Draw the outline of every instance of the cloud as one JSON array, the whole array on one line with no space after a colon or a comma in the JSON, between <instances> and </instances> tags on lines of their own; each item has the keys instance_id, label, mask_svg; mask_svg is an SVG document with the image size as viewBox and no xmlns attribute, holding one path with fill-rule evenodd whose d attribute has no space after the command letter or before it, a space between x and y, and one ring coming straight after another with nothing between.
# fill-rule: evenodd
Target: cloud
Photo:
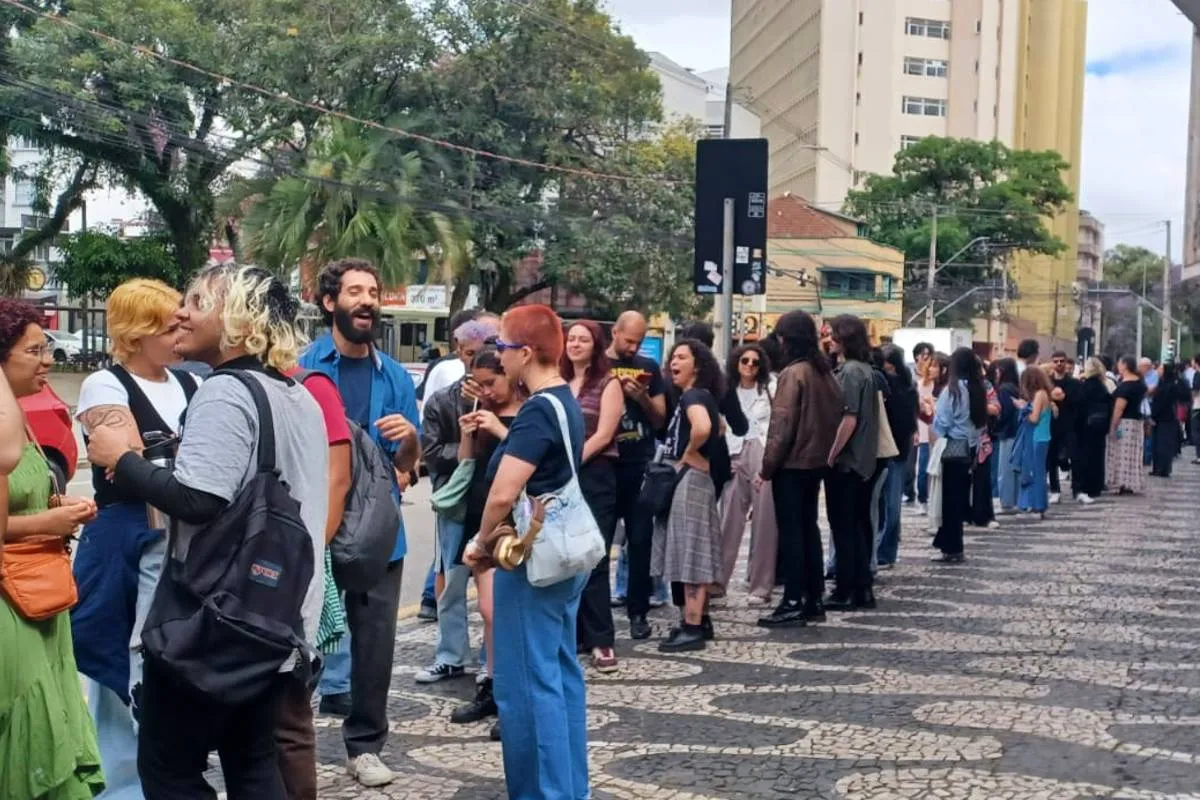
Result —
<instances>
[{"instance_id":1,"label":"cloud","mask_svg":"<svg viewBox=\"0 0 1200 800\"><path fill-rule=\"evenodd\" d=\"M643 50L661 52L682 66L700 71L727 66L729 58L730 38L730 0L606 0L604 8L619 24L624 33L630 34Z\"/></svg>"},{"instance_id":2,"label":"cloud","mask_svg":"<svg viewBox=\"0 0 1200 800\"><path fill-rule=\"evenodd\" d=\"M1158 66L1164 63L1173 61L1186 62L1191 55L1188 47L1171 44L1151 48L1118 53L1109 57L1089 61L1086 66L1087 74L1105 77L1117 73L1134 72Z\"/></svg>"}]
</instances>

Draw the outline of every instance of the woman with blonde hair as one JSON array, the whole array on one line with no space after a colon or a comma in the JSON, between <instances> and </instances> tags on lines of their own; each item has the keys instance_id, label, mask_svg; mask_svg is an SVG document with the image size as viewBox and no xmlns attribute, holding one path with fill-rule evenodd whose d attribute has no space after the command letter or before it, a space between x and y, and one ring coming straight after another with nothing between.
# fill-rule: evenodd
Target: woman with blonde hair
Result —
<instances>
[{"instance_id":1,"label":"woman with blonde hair","mask_svg":"<svg viewBox=\"0 0 1200 800\"><path fill-rule=\"evenodd\" d=\"M95 722L108 784L107 798L136 800L142 797L136 762L137 747L136 728L141 681L140 628L160 575L167 544L161 522L151 524L145 502L120 491L108 478L103 467L92 466L92 483L99 516L83 530L73 567L81 598L71 614L76 659L79 671L86 676L90 710ZM178 360L174 352L177 328L174 317L182 299L180 293L158 280L134 279L115 288L106 305L107 328L114 365L88 376L82 384L76 411L86 442L98 428L112 428L148 458L170 458L174 452L169 440L177 436L184 411L199 384L195 376L169 367Z\"/></svg>"},{"instance_id":2,"label":"woman with blonde hair","mask_svg":"<svg viewBox=\"0 0 1200 800\"><path fill-rule=\"evenodd\" d=\"M1077 454L1073 463L1074 479L1080 504L1092 504L1104 488L1105 480L1106 440L1111 417L1113 401L1106 382L1106 370L1099 358L1091 357L1085 362L1082 381L1077 400L1078 412L1076 419Z\"/></svg>"}]
</instances>

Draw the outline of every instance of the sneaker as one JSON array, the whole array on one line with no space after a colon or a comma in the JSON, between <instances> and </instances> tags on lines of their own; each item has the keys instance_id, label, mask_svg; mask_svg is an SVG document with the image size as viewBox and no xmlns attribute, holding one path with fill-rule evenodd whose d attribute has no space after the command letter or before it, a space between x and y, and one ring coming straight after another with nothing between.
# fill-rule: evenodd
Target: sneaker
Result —
<instances>
[{"instance_id":1,"label":"sneaker","mask_svg":"<svg viewBox=\"0 0 1200 800\"><path fill-rule=\"evenodd\" d=\"M425 669L418 673L415 679L417 683L424 684L430 684L439 682L445 680L463 677L466 674L464 666L453 666L439 662Z\"/></svg>"},{"instance_id":2,"label":"sneaker","mask_svg":"<svg viewBox=\"0 0 1200 800\"><path fill-rule=\"evenodd\" d=\"M668 600L658 596L652 596L649 602L649 608L656 609L664 607L667 604Z\"/></svg>"},{"instance_id":3,"label":"sneaker","mask_svg":"<svg viewBox=\"0 0 1200 800\"><path fill-rule=\"evenodd\" d=\"M995 530L1001 528L1000 524L997 520L993 519L987 523L986 528L991 530Z\"/></svg>"},{"instance_id":4,"label":"sneaker","mask_svg":"<svg viewBox=\"0 0 1200 800\"><path fill-rule=\"evenodd\" d=\"M365 787L379 787L392 782L395 778L395 774L384 764L376 754L367 753L350 760L347 767L347 773L361 785Z\"/></svg>"},{"instance_id":5,"label":"sneaker","mask_svg":"<svg viewBox=\"0 0 1200 800\"><path fill-rule=\"evenodd\" d=\"M626 606L626 597L622 596L612 596L610 599L610 607L615 608L620 608Z\"/></svg>"},{"instance_id":6,"label":"sneaker","mask_svg":"<svg viewBox=\"0 0 1200 800\"><path fill-rule=\"evenodd\" d=\"M604 648L593 648L591 662L594 669L598 672L605 674L614 673L618 671L619 667L618 660L612 647Z\"/></svg>"},{"instance_id":7,"label":"sneaker","mask_svg":"<svg viewBox=\"0 0 1200 800\"><path fill-rule=\"evenodd\" d=\"M769 615L761 618L756 622L759 627L770 628L806 627L807 623L805 619L803 606L798 603L789 603L785 601Z\"/></svg>"},{"instance_id":8,"label":"sneaker","mask_svg":"<svg viewBox=\"0 0 1200 800\"><path fill-rule=\"evenodd\" d=\"M1191 463L1194 465L1200 465L1200 457L1199 457L1191 459Z\"/></svg>"},{"instance_id":9,"label":"sneaker","mask_svg":"<svg viewBox=\"0 0 1200 800\"><path fill-rule=\"evenodd\" d=\"M467 724L477 722L498 714L498 709L494 698L492 681L488 680L478 686L475 698L470 702L455 708L451 713L450 720L451 724Z\"/></svg>"},{"instance_id":10,"label":"sneaker","mask_svg":"<svg viewBox=\"0 0 1200 800\"><path fill-rule=\"evenodd\" d=\"M475 680L476 686L479 686L491 680L490 672L486 667L480 669L480 671L476 673Z\"/></svg>"},{"instance_id":11,"label":"sneaker","mask_svg":"<svg viewBox=\"0 0 1200 800\"><path fill-rule=\"evenodd\" d=\"M1081 493L1077 498L1077 500L1080 504L1087 505L1093 504L1097 501L1089 495Z\"/></svg>"},{"instance_id":12,"label":"sneaker","mask_svg":"<svg viewBox=\"0 0 1200 800\"><path fill-rule=\"evenodd\" d=\"M420 620L424 622L436 622L438 617L436 604L432 604L422 601L417 617Z\"/></svg>"},{"instance_id":13,"label":"sneaker","mask_svg":"<svg viewBox=\"0 0 1200 800\"><path fill-rule=\"evenodd\" d=\"M651 627L644 615L637 615L630 618L630 626L631 638L635 640L643 640L649 638L651 634Z\"/></svg>"},{"instance_id":14,"label":"sneaker","mask_svg":"<svg viewBox=\"0 0 1200 800\"><path fill-rule=\"evenodd\" d=\"M684 623L671 631L669 638L659 644L658 650L665 653L686 652L702 650L706 647L704 634L701 625L694 626Z\"/></svg>"},{"instance_id":15,"label":"sneaker","mask_svg":"<svg viewBox=\"0 0 1200 800\"><path fill-rule=\"evenodd\" d=\"M894 562L879 562L877 565L877 571L887 571L893 569L895 565Z\"/></svg>"},{"instance_id":16,"label":"sneaker","mask_svg":"<svg viewBox=\"0 0 1200 800\"><path fill-rule=\"evenodd\" d=\"M927 503L921 502L917 502L917 513L922 516L926 516L928 512L927 509Z\"/></svg>"},{"instance_id":17,"label":"sneaker","mask_svg":"<svg viewBox=\"0 0 1200 800\"><path fill-rule=\"evenodd\" d=\"M1056 504L1060 503L1061 497L1060 493L1051 493L1049 496L1049 504Z\"/></svg>"},{"instance_id":18,"label":"sneaker","mask_svg":"<svg viewBox=\"0 0 1200 800\"><path fill-rule=\"evenodd\" d=\"M747 598L747 604L751 606L760 606L769 604L771 598L760 596L761 595L750 594Z\"/></svg>"}]
</instances>

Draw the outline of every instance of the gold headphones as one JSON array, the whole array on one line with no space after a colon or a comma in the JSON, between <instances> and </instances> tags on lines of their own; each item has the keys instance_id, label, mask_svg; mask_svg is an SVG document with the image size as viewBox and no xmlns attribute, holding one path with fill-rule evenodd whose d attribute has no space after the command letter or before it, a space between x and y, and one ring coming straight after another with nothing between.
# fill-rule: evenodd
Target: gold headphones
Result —
<instances>
[{"instance_id":1,"label":"gold headphones","mask_svg":"<svg viewBox=\"0 0 1200 800\"><path fill-rule=\"evenodd\" d=\"M544 523L545 505L541 499L537 498L532 500L533 505L530 526L523 538L509 521L501 522L483 541L484 548L491 554L491 558L497 566L508 571L512 571L524 563L532 549L533 544Z\"/></svg>"}]
</instances>

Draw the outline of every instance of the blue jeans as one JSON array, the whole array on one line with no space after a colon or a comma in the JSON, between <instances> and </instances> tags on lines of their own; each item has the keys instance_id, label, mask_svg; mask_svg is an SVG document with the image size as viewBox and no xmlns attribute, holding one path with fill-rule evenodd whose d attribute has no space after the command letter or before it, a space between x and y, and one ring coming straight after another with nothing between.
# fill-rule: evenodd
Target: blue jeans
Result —
<instances>
[{"instance_id":1,"label":"blue jeans","mask_svg":"<svg viewBox=\"0 0 1200 800\"><path fill-rule=\"evenodd\" d=\"M1015 438L1007 438L997 440L997 448L994 454L993 474L998 483L1001 508L1007 511L1016 508L1019 497L1019 474L1011 468L1010 464Z\"/></svg>"},{"instance_id":2,"label":"blue jeans","mask_svg":"<svg viewBox=\"0 0 1200 800\"><path fill-rule=\"evenodd\" d=\"M1032 449L1033 464L1032 468L1033 480L1029 486L1023 486L1020 491L1019 504L1021 509L1037 512L1045 512L1049 506L1046 459L1051 442L1033 442Z\"/></svg>"},{"instance_id":3,"label":"blue jeans","mask_svg":"<svg viewBox=\"0 0 1200 800\"><path fill-rule=\"evenodd\" d=\"M898 549L900 541L901 517L904 483L904 461L894 458L889 466L880 499L881 511L881 520L877 538L877 561L879 565L895 563L898 557Z\"/></svg>"},{"instance_id":4,"label":"blue jeans","mask_svg":"<svg viewBox=\"0 0 1200 800\"><path fill-rule=\"evenodd\" d=\"M433 606L437 604L436 591L436 554L433 562L431 562L423 589L421 603L426 606Z\"/></svg>"},{"instance_id":5,"label":"blue jeans","mask_svg":"<svg viewBox=\"0 0 1200 800\"><path fill-rule=\"evenodd\" d=\"M928 468L930 447L928 443L922 443L917 446L917 496L918 502L924 504L928 502Z\"/></svg>"},{"instance_id":6,"label":"blue jeans","mask_svg":"<svg viewBox=\"0 0 1200 800\"><path fill-rule=\"evenodd\" d=\"M129 709L116 693L96 681L88 679L86 683L88 707L95 726L105 780L106 789L98 796L104 800L144 800L137 765L137 740Z\"/></svg>"},{"instance_id":7,"label":"blue jeans","mask_svg":"<svg viewBox=\"0 0 1200 800\"><path fill-rule=\"evenodd\" d=\"M584 676L576 655L576 623L581 594L590 576L586 573L548 587L534 588L527 580L524 566L512 571L496 570L494 578L494 634L498 642L493 669L494 691L503 730L502 750L508 796L511 800L583 800L589 797L586 704Z\"/></svg>"},{"instance_id":8,"label":"blue jeans","mask_svg":"<svg viewBox=\"0 0 1200 800\"><path fill-rule=\"evenodd\" d=\"M469 637L467 613L467 588L471 573L468 567L453 562L460 548L464 534L463 524L438 516L436 520L437 548L435 563L445 577L444 589L437 602L438 614L438 638L435 662L452 666L463 666L469 654Z\"/></svg>"},{"instance_id":9,"label":"blue jeans","mask_svg":"<svg viewBox=\"0 0 1200 800\"><path fill-rule=\"evenodd\" d=\"M350 672L351 666L350 646L351 632L348 627L339 641L336 651L324 656L324 668L319 683L318 691L323 696L349 694L351 686Z\"/></svg>"},{"instance_id":10,"label":"blue jeans","mask_svg":"<svg viewBox=\"0 0 1200 800\"><path fill-rule=\"evenodd\" d=\"M628 574L629 570L626 550L626 546L622 544L619 553L617 565L617 575L613 590L613 597L625 599L627 595ZM653 599L657 605L665 605L671 600L668 588L662 578L652 577L653 591Z\"/></svg>"}]
</instances>

